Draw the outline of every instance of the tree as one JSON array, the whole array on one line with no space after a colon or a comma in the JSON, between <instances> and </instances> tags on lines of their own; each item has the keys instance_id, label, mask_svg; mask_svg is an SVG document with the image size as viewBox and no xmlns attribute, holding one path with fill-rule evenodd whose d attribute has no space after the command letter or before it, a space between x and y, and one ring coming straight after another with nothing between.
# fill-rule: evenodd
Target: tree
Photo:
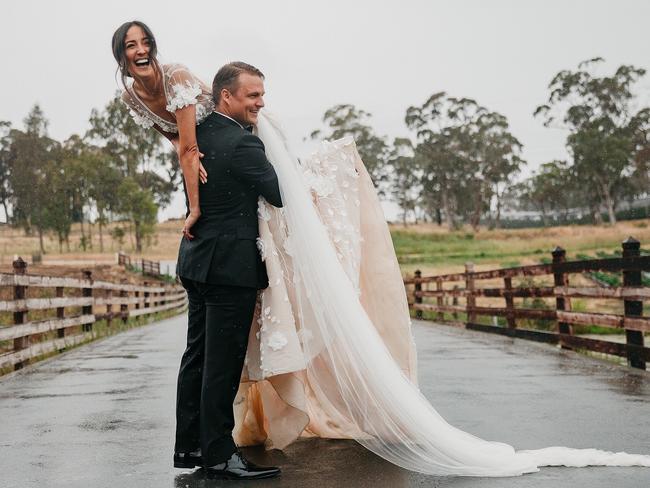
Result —
<instances>
[{"instance_id":1,"label":"tree","mask_svg":"<svg viewBox=\"0 0 650 488\"><path fill-rule=\"evenodd\" d=\"M117 190L118 212L131 220L134 225L134 234L136 245L136 252L142 252L143 248L143 242L154 233L157 214L157 208L154 202L153 195L147 190L141 188L133 178L127 177L122 180Z\"/></svg>"},{"instance_id":2,"label":"tree","mask_svg":"<svg viewBox=\"0 0 650 488\"><path fill-rule=\"evenodd\" d=\"M61 189L70 195L70 203L68 207L71 221L79 223L81 232L80 246L83 251L92 246L90 237L86 235L85 226L86 221L90 227L92 207L92 202L90 194L91 177L93 172L93 159L91 155L89 146L77 135L73 135L65 141L62 147L62 166L65 178L64 188Z\"/></svg>"},{"instance_id":3,"label":"tree","mask_svg":"<svg viewBox=\"0 0 650 488\"><path fill-rule=\"evenodd\" d=\"M405 120L408 127L416 132L415 156L421 170L422 180L422 197L430 213L441 211L449 227L454 229L457 217L461 217L477 229L482 215L490 210L493 197L497 198L497 222L500 217L500 198L506 185L524 162L519 155L522 146L510 132L506 118L479 105L476 101L466 98L458 99L441 92L433 95L420 107L413 106L408 108Z\"/></svg>"},{"instance_id":4,"label":"tree","mask_svg":"<svg viewBox=\"0 0 650 488\"><path fill-rule=\"evenodd\" d=\"M459 209L459 196L463 193L465 181L464 177L469 169L467 150L463 146L466 142L463 132L467 130L478 109L477 105L473 100L448 98L444 91L433 95L420 107L411 106L407 110L405 119L407 127L416 131L415 157L422 172L421 180L423 205L430 216L440 209L450 230L456 227L456 219Z\"/></svg>"},{"instance_id":5,"label":"tree","mask_svg":"<svg viewBox=\"0 0 650 488\"><path fill-rule=\"evenodd\" d=\"M152 129L145 129L137 125L129 114L129 110L117 94L102 111L93 109L90 119L91 128L86 135L87 140L96 144L101 149L100 153L93 149L92 156L97 162L102 161L106 164L97 164L91 179L90 194L97 207L100 229L100 244L103 248L103 228L108 210L114 210L125 215L132 216L135 229L136 246L141 252L143 239L154 230L155 220L149 221L149 200L154 206L154 215L157 206L165 206L170 204L173 193L180 184L180 167L175 150L164 150L162 143L162 136ZM130 193L123 188L134 189L133 184L138 186Z\"/></svg>"},{"instance_id":6,"label":"tree","mask_svg":"<svg viewBox=\"0 0 650 488\"><path fill-rule=\"evenodd\" d=\"M606 208L610 223L616 223L615 210L616 205L632 187L629 177L634 170L637 148L635 144L635 121L641 112L634 112L632 86L645 74L645 70L629 65L621 65L612 76L597 76L593 72L604 60L599 57L579 63L577 71L564 70L558 73L549 84L550 94L547 104L538 107L534 115L544 117L544 125L549 126L559 123L568 130L567 147L573 158L573 170L581 182L595 190L602 206Z\"/></svg>"},{"instance_id":7,"label":"tree","mask_svg":"<svg viewBox=\"0 0 650 488\"><path fill-rule=\"evenodd\" d=\"M90 119L91 128L86 135L87 140L96 144L101 147L110 160L112 165L124 177L133 178L141 188L149 190L152 194L157 204L163 206L169 204L172 195L180 182L180 167L174 151L165 150L162 145L162 136L153 129L145 129L137 125L129 114L129 110L117 94L106 106L103 111L93 109Z\"/></svg>"},{"instance_id":8,"label":"tree","mask_svg":"<svg viewBox=\"0 0 650 488\"><path fill-rule=\"evenodd\" d=\"M488 202L488 208L492 208L490 199L494 198L496 210L495 225L499 227L500 223L503 194L526 162L520 156L522 147L521 143L510 133L506 117L495 112L489 112L481 115L478 121L479 132L477 139L479 144L478 159L480 163L479 192L476 199L477 202L484 201ZM473 228L477 227L480 219L479 206L477 203L472 220Z\"/></svg>"},{"instance_id":9,"label":"tree","mask_svg":"<svg viewBox=\"0 0 650 488\"><path fill-rule=\"evenodd\" d=\"M341 104L328 109L323 116L323 121L327 126L326 132L319 130L313 131L310 136L313 139L337 140L346 136L352 136L355 141L359 154L375 186L381 191L380 182L385 181L386 177L384 172L386 160L389 152L389 148L384 138L376 135L373 129L367 122L372 115L349 104Z\"/></svg>"},{"instance_id":10,"label":"tree","mask_svg":"<svg viewBox=\"0 0 650 488\"><path fill-rule=\"evenodd\" d=\"M105 225L108 223L108 215L120 207L117 198L117 192L114 190L119 187L121 177L118 171L106 163L106 155L99 151L93 151L89 156L92 161L91 169L89 194L94 203L98 215L97 220L99 227L100 252L104 252L104 246L103 233Z\"/></svg>"},{"instance_id":11,"label":"tree","mask_svg":"<svg viewBox=\"0 0 650 488\"><path fill-rule=\"evenodd\" d=\"M574 188L575 180L567 163L563 161L553 161L541 165L538 171L529 178L518 184L515 189L521 208L528 210L533 209L540 212L544 226L550 225L549 217L554 214L563 213L566 219L573 203Z\"/></svg>"},{"instance_id":12,"label":"tree","mask_svg":"<svg viewBox=\"0 0 650 488\"><path fill-rule=\"evenodd\" d=\"M50 173L58 164L60 157L60 145L47 136L47 127L48 123L39 105L35 105L24 120L25 128L24 132L16 130L11 131L11 145L9 155L9 162L13 192L13 208L15 221L22 225L28 233L33 227L37 230L39 237L39 244L41 253L45 252L43 236L48 227L48 219L47 206L51 196L51 191L49 180Z\"/></svg>"},{"instance_id":13,"label":"tree","mask_svg":"<svg viewBox=\"0 0 650 488\"><path fill-rule=\"evenodd\" d=\"M634 190L635 195L647 195L650 184L650 108L646 108L639 111L633 118L630 124L633 133L634 155L633 171L630 177Z\"/></svg>"},{"instance_id":14,"label":"tree","mask_svg":"<svg viewBox=\"0 0 650 488\"><path fill-rule=\"evenodd\" d=\"M11 174L10 160L11 150L11 124L8 122L0 121L0 202L2 205L4 210L6 222L10 223L11 219L9 211L9 202L12 197Z\"/></svg>"},{"instance_id":15,"label":"tree","mask_svg":"<svg viewBox=\"0 0 650 488\"><path fill-rule=\"evenodd\" d=\"M388 168L391 168L390 179L393 199L396 201L402 212L402 221L405 226L407 223L409 213L412 213L417 223L417 215L416 211L421 191L421 176L418 168L412 143L409 139L402 138L398 138L393 142L391 153L387 161Z\"/></svg>"},{"instance_id":16,"label":"tree","mask_svg":"<svg viewBox=\"0 0 650 488\"><path fill-rule=\"evenodd\" d=\"M66 162L64 158L60 166L49 171L49 197L45 205L44 212L47 223L47 228L52 230L57 234L59 247L59 252L63 252L63 244L66 243L69 251L69 237L73 220L73 199L74 189L70 184L69 173L66 168Z\"/></svg>"}]
</instances>

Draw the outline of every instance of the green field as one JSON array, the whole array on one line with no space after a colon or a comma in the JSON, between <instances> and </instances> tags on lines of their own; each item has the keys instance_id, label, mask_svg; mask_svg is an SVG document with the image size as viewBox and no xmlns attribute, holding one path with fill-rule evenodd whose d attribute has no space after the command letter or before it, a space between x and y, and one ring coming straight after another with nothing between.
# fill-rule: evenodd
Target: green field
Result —
<instances>
[{"instance_id":1,"label":"green field","mask_svg":"<svg viewBox=\"0 0 650 488\"><path fill-rule=\"evenodd\" d=\"M411 273L416 269L421 269L424 274L435 274L452 270L461 270L466 262L472 262L482 269L497 268L543 263L551 260L551 251L557 246L563 247L567 252L568 259L582 259L615 254L621 252L621 242L631 235L650 247L650 228L648 220L622 222L614 226L603 227L589 226L569 226L545 228L506 230L481 230L475 233L468 230L448 231L433 225L391 226L391 233L400 265L404 273Z\"/></svg>"}]
</instances>

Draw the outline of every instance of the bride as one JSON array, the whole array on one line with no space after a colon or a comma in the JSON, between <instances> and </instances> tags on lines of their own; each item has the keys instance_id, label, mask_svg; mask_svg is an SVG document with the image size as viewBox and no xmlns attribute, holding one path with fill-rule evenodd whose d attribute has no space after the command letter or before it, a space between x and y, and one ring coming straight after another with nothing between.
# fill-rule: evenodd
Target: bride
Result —
<instances>
[{"instance_id":1,"label":"bride","mask_svg":"<svg viewBox=\"0 0 650 488\"><path fill-rule=\"evenodd\" d=\"M236 425L233 434L239 446L264 443L267 447L282 449L300 436L352 438L381 457L404 468L428 474L474 476L511 476L538 471L540 466L650 466L650 456L560 447L519 451L506 444L483 440L447 424L417 388L415 347L412 339L405 291L389 233L374 189L351 138L323 143L317 153L300 163L291 153L279 123L267 110L261 111L256 130L278 175L284 208L278 209L259 199L259 250L268 272L270 286L262 293L258 314L250 333L244 370L235 403ZM150 30L140 22L128 22L115 32L113 47L125 87L122 97L137 124L157 130L177 146L191 210L182 231L190 239L192 226L199 216L198 185L206 176L201 169L194 130L214 108L209 88L181 64L160 64L155 57L155 41ZM161 89L144 84L136 73L131 74L124 50L124 36L129 29L136 29L149 40L145 46Z\"/></svg>"}]
</instances>

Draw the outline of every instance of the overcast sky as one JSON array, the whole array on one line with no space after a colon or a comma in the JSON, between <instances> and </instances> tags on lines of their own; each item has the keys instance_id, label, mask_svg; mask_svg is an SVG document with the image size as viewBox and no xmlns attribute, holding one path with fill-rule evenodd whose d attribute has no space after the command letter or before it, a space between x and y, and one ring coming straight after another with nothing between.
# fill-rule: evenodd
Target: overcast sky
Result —
<instances>
[{"instance_id":1,"label":"overcast sky","mask_svg":"<svg viewBox=\"0 0 650 488\"><path fill-rule=\"evenodd\" d=\"M484 106L508 116L512 132L523 144L530 171L545 161L565 157L564 132L546 128L531 115L536 106L547 101L549 80L561 69L574 69L580 61L598 56L606 58L605 74L624 63L650 69L650 1L646 0L419 0L329 1L252 0L248 1L142 0L74 1L0 0L0 59L3 63L0 96L0 120L7 120L19 128L32 105L38 101L50 122L49 135L61 141L74 133L85 133L91 108L104 106L118 87L110 45L113 32L124 21L136 19L146 22L155 33L163 62L181 62L209 82L220 65L237 59L256 65L266 74L267 106L280 116L297 153L304 154L314 147L302 139L320 125L323 112L334 104L349 103L372 113L376 132L391 137L409 135L403 121L406 107L421 104L434 92L445 91L454 96L472 97ZM638 84L642 104L650 101L650 75ZM183 210L180 198L164 215L180 215Z\"/></svg>"}]
</instances>

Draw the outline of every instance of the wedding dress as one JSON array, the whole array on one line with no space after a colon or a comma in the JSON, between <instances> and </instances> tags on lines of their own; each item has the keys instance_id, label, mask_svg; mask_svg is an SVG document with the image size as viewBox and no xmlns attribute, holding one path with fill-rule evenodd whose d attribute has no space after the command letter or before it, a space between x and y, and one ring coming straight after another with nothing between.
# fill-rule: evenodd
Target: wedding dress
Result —
<instances>
[{"instance_id":1,"label":"wedding dress","mask_svg":"<svg viewBox=\"0 0 650 488\"><path fill-rule=\"evenodd\" d=\"M235 439L243 445L265 442L268 446L282 448L301 434L354 439L381 457L406 469L437 475L490 476L511 476L538 471L540 466L650 466L650 456L561 447L517 451L507 444L483 440L449 425L418 390L416 378L416 359L403 283L388 230L374 189L351 138L323 143L319 152L301 162L292 156L278 122L266 111L261 112L257 130L278 175L284 206L281 210L259 201L260 238L257 242L268 269L270 287L264 291L256 327L251 333L243 380L235 405L237 416Z\"/></svg>"},{"instance_id":2,"label":"wedding dress","mask_svg":"<svg viewBox=\"0 0 650 488\"><path fill-rule=\"evenodd\" d=\"M278 175L284 207L279 210L260 200L258 246L267 266L270 287L263 291L259 313L250 335L244 371L235 404L236 425L233 434L238 445L265 444L270 448L283 448L300 436L354 439L378 455L406 469L437 475L510 476L537 471L540 466L558 465L571 466L604 465L650 467L650 456L560 447L518 452L507 444L486 441L448 425L417 388L415 346L412 339L405 291L388 229L377 196L351 138L324 143L318 153L301 162L292 156L278 122L266 109L260 112L257 132ZM214 109L209 87L180 64L169 64L162 67L167 109L170 113L189 104L196 104L197 125ZM128 86L122 96L135 122L145 128L157 126L169 133L178 132L175 124L154 114Z\"/></svg>"}]
</instances>

